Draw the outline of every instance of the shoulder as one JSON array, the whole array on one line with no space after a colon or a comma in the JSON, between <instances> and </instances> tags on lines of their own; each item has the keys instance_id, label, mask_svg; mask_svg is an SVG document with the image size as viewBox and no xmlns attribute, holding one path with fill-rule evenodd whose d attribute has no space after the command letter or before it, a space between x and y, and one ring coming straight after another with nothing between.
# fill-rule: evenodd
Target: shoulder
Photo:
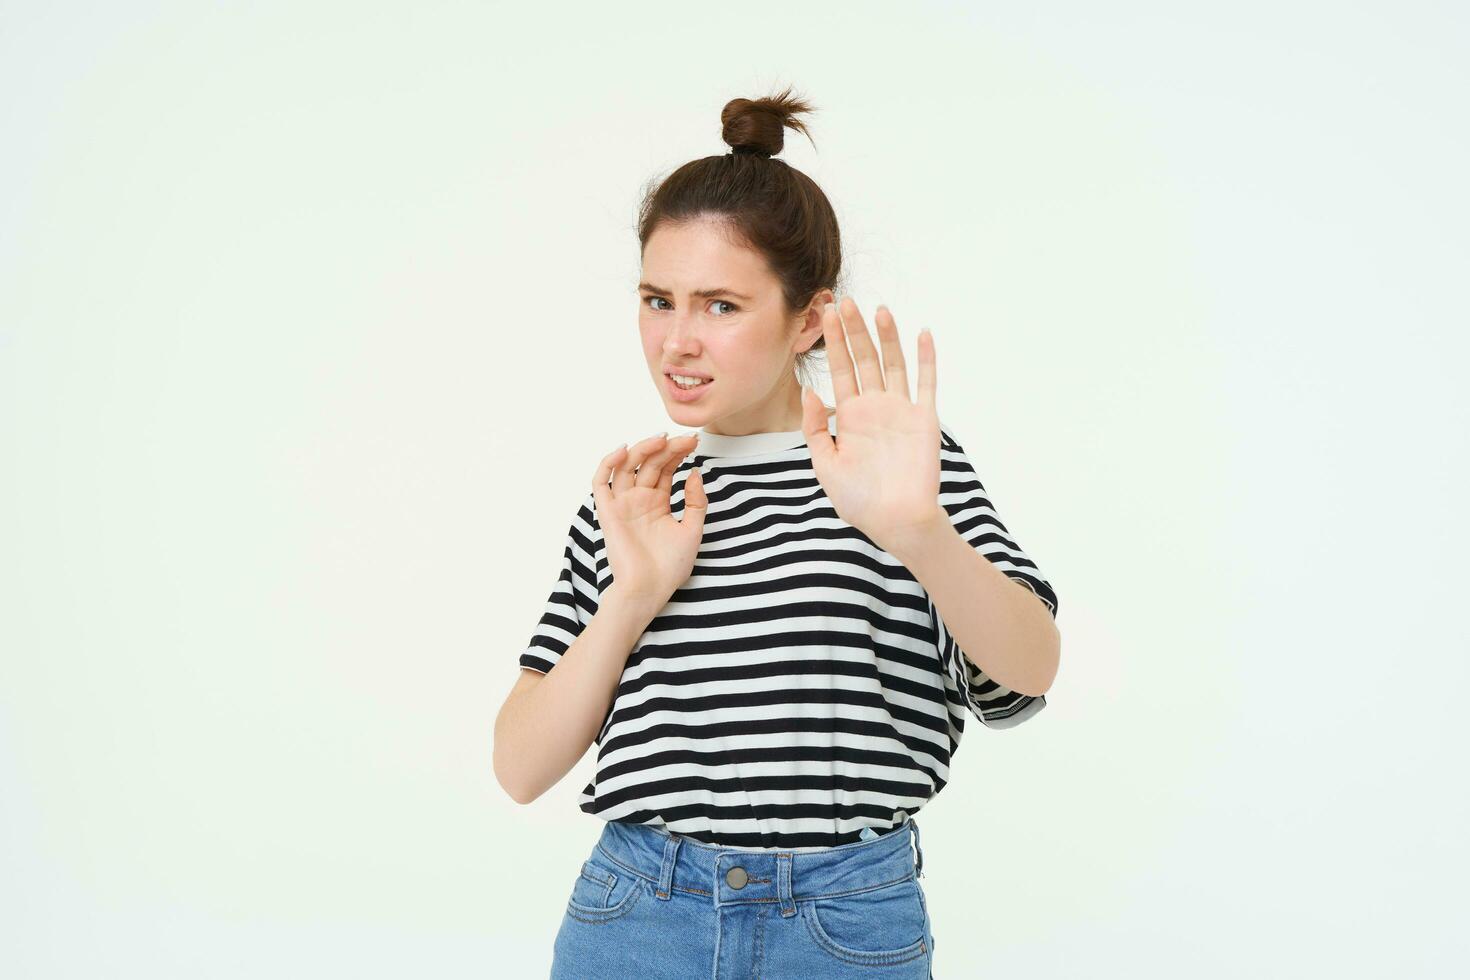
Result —
<instances>
[{"instance_id":1,"label":"shoulder","mask_svg":"<svg viewBox=\"0 0 1470 980\"><path fill-rule=\"evenodd\" d=\"M573 533L580 533L593 538L600 536L601 531L597 516L595 495L590 487L583 495L575 511L571 524Z\"/></svg>"},{"instance_id":2,"label":"shoulder","mask_svg":"<svg viewBox=\"0 0 1470 980\"><path fill-rule=\"evenodd\" d=\"M940 438L940 444L941 452L954 452L961 451L961 445L953 429L940 418L939 423L941 437Z\"/></svg>"}]
</instances>

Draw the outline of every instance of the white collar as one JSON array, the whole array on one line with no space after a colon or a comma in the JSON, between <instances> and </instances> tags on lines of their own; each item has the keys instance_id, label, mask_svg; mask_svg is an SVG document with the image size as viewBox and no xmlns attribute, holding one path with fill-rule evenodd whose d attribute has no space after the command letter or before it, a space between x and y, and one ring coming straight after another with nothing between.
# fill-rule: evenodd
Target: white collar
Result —
<instances>
[{"instance_id":1,"label":"white collar","mask_svg":"<svg viewBox=\"0 0 1470 980\"><path fill-rule=\"evenodd\" d=\"M737 457L773 453L806 447L804 429L799 429L775 432L760 432L742 435L728 435L712 433L700 428L698 441L693 454L711 457ZM828 432L836 435L835 413L828 417Z\"/></svg>"}]
</instances>

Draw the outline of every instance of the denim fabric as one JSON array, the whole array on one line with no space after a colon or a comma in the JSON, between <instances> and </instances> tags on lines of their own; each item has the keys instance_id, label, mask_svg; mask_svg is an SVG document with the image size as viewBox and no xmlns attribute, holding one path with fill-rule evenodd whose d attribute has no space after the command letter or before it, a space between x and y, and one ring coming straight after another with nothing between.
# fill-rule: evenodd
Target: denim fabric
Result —
<instances>
[{"instance_id":1,"label":"denim fabric","mask_svg":"<svg viewBox=\"0 0 1470 980\"><path fill-rule=\"evenodd\" d=\"M867 830L857 842L814 851L787 851L720 847L649 825L608 821L576 878L555 943L552 980L687 980L704 977L713 980L822 980L855 977L930 979L934 938L919 875L923 864L916 823L912 819L881 835Z\"/></svg>"}]
</instances>

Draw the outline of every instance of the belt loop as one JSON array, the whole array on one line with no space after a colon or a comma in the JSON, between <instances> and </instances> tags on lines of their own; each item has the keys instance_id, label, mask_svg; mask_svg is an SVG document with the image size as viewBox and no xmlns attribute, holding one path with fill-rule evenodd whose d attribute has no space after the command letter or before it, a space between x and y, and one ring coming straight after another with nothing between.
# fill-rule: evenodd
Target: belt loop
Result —
<instances>
[{"instance_id":1,"label":"belt loop","mask_svg":"<svg viewBox=\"0 0 1470 980\"><path fill-rule=\"evenodd\" d=\"M793 857L792 853L778 853L777 858L777 875L779 908L783 917L790 917L796 913L792 885Z\"/></svg>"},{"instance_id":2,"label":"belt loop","mask_svg":"<svg viewBox=\"0 0 1470 980\"><path fill-rule=\"evenodd\" d=\"M656 890L656 897L663 900L668 900L671 896L672 880L677 852L682 839L670 831L665 842L658 886Z\"/></svg>"},{"instance_id":3,"label":"belt loop","mask_svg":"<svg viewBox=\"0 0 1470 980\"><path fill-rule=\"evenodd\" d=\"M908 821L912 829L915 847L917 853L916 876L923 877L922 867L923 861L922 849L920 845L919 830L918 824L911 815Z\"/></svg>"}]
</instances>

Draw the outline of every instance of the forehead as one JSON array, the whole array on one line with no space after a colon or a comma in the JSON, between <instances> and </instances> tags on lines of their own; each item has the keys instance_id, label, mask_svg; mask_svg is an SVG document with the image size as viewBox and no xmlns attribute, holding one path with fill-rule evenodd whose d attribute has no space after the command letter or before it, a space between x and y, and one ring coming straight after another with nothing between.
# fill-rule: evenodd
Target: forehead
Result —
<instances>
[{"instance_id":1,"label":"forehead","mask_svg":"<svg viewBox=\"0 0 1470 980\"><path fill-rule=\"evenodd\" d=\"M775 284L775 279L762 255L733 236L726 222L708 219L676 223L662 222L650 236L643 252L642 263L643 279L656 287L676 291L693 290L716 284L736 288L759 289Z\"/></svg>"}]
</instances>

